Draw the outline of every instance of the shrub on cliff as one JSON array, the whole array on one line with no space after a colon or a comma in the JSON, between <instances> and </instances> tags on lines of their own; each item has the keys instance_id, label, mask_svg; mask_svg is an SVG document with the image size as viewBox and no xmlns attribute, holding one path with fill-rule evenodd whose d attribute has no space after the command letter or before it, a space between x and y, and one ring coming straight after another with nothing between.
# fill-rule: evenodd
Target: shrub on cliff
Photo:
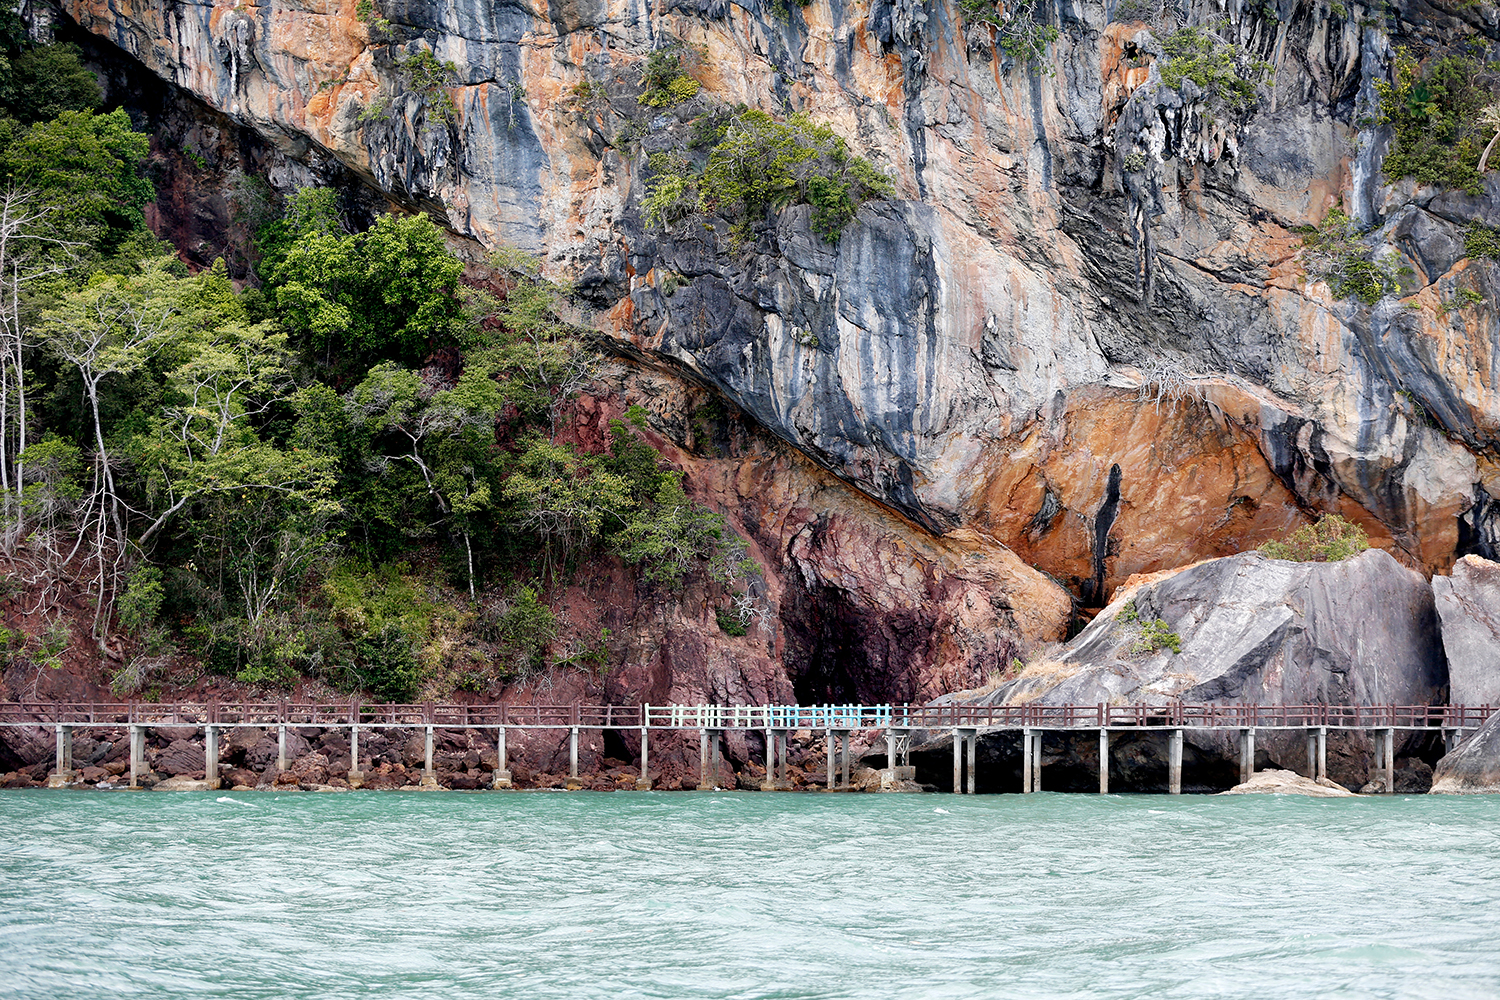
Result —
<instances>
[{"instance_id":1,"label":"shrub on cliff","mask_svg":"<svg viewBox=\"0 0 1500 1000\"><path fill-rule=\"evenodd\" d=\"M1272 70L1271 64L1255 56L1242 47L1198 27L1185 27L1174 32L1161 42L1167 59L1159 66L1163 85L1174 89L1179 88L1184 80L1191 79L1209 98L1236 112L1244 112L1255 106L1257 96L1256 87Z\"/></svg>"},{"instance_id":2,"label":"shrub on cliff","mask_svg":"<svg viewBox=\"0 0 1500 1000\"><path fill-rule=\"evenodd\" d=\"M1368 539L1364 529L1336 514L1323 514L1314 524L1301 526L1282 540L1270 540L1258 547L1258 551L1270 558L1302 562L1314 561L1321 562L1340 561L1359 554L1368 548Z\"/></svg>"},{"instance_id":3,"label":"shrub on cliff","mask_svg":"<svg viewBox=\"0 0 1500 1000\"><path fill-rule=\"evenodd\" d=\"M1375 81L1380 98L1380 124L1390 124L1395 138L1383 162L1383 173L1392 180L1410 177L1423 184L1462 189L1476 195L1482 192L1478 162L1495 128L1485 126L1484 109L1494 101L1496 89L1491 74L1476 61L1464 56L1444 56L1423 68L1409 51L1400 49L1396 54L1394 82Z\"/></svg>"},{"instance_id":4,"label":"shrub on cliff","mask_svg":"<svg viewBox=\"0 0 1500 1000\"><path fill-rule=\"evenodd\" d=\"M1019 64L1038 61L1045 55L1046 46L1057 40L1060 33L1057 27L1037 20L1036 0L1010 0L1004 3L993 0L960 0L959 9L966 22L972 25L986 24L993 26L997 46Z\"/></svg>"},{"instance_id":5,"label":"shrub on cliff","mask_svg":"<svg viewBox=\"0 0 1500 1000\"><path fill-rule=\"evenodd\" d=\"M1304 230L1305 265L1309 277L1327 282L1336 298L1354 297L1371 306L1388 294L1399 293L1403 271L1395 254L1388 252L1374 257L1365 236L1361 233L1355 221L1336 207L1330 210L1320 226Z\"/></svg>"},{"instance_id":6,"label":"shrub on cliff","mask_svg":"<svg viewBox=\"0 0 1500 1000\"><path fill-rule=\"evenodd\" d=\"M813 229L829 241L834 241L863 201L890 196L894 189L890 181L866 160L851 153L844 139L800 112L781 123L762 111L746 110L729 119L722 139L713 147L699 185L701 209L721 213L748 226L771 212L799 202L813 206Z\"/></svg>"},{"instance_id":7,"label":"shrub on cliff","mask_svg":"<svg viewBox=\"0 0 1500 1000\"><path fill-rule=\"evenodd\" d=\"M641 105L654 108L672 107L697 95L701 85L683 68L683 48L675 46L654 51L648 58L642 81L644 89L638 100Z\"/></svg>"}]
</instances>

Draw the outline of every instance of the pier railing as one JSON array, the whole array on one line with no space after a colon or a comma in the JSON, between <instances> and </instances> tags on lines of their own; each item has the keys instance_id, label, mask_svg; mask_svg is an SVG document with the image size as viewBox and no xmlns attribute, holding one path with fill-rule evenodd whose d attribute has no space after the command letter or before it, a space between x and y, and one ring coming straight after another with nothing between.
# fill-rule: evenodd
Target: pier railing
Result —
<instances>
[{"instance_id":1,"label":"pier railing","mask_svg":"<svg viewBox=\"0 0 1500 1000\"><path fill-rule=\"evenodd\" d=\"M0 725L49 725L258 726L265 725L480 728L507 726L524 728L765 730L952 729L1066 729L1160 727L1207 729L1293 728L1394 729L1476 729L1496 708L1488 705L1206 705L1175 703L1152 705L820 705L583 705L312 702L284 701L252 702L160 703L148 702L0 702Z\"/></svg>"}]
</instances>

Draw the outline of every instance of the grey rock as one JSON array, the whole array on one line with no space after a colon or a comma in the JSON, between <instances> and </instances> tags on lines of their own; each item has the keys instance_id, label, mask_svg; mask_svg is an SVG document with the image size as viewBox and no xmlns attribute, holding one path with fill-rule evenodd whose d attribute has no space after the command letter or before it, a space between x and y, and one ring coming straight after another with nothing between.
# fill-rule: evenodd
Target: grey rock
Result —
<instances>
[{"instance_id":1,"label":"grey rock","mask_svg":"<svg viewBox=\"0 0 1500 1000\"><path fill-rule=\"evenodd\" d=\"M1442 641L1449 665L1450 703L1465 705L1500 705L1500 564L1470 554L1454 564L1451 576L1435 576L1432 581L1435 603L1442 625Z\"/></svg>"},{"instance_id":2,"label":"grey rock","mask_svg":"<svg viewBox=\"0 0 1500 1000\"><path fill-rule=\"evenodd\" d=\"M1455 749L1440 760L1434 771L1431 792L1435 794L1463 794L1500 793L1500 711L1491 716L1478 730Z\"/></svg>"},{"instance_id":3,"label":"grey rock","mask_svg":"<svg viewBox=\"0 0 1500 1000\"><path fill-rule=\"evenodd\" d=\"M1115 595L1115 600L1071 642L984 698L983 703L1095 704L1100 703L1327 704L1438 704L1449 679L1431 589L1421 575L1403 567L1385 551L1370 550L1356 557L1335 563L1296 563L1249 553L1208 561ZM1161 619L1181 639L1181 652L1138 650L1142 628L1125 620L1128 602L1143 622Z\"/></svg>"}]
</instances>

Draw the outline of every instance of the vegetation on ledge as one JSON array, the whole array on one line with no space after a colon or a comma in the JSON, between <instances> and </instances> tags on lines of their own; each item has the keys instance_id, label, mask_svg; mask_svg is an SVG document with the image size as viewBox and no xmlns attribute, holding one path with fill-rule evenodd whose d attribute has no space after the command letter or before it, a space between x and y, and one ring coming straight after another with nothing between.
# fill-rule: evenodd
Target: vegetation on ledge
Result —
<instances>
[{"instance_id":1,"label":"vegetation on ledge","mask_svg":"<svg viewBox=\"0 0 1500 1000\"><path fill-rule=\"evenodd\" d=\"M1381 113L1377 124L1389 124L1395 137L1383 161L1383 171L1390 181L1410 177L1422 184L1464 190L1477 195L1481 190L1479 163L1486 145L1495 132L1495 125L1486 125L1485 109L1497 99L1493 75L1478 62L1465 56L1451 55L1434 60L1424 68L1409 51L1402 49L1396 53L1394 82L1376 81Z\"/></svg>"},{"instance_id":2,"label":"vegetation on ledge","mask_svg":"<svg viewBox=\"0 0 1500 1000\"><path fill-rule=\"evenodd\" d=\"M826 240L834 242L864 201L891 196L893 184L868 161L851 153L844 139L803 114L793 114L783 123L760 111L743 109L727 117L719 128L700 177L682 154L658 153L649 160L653 175L642 207L648 224L666 225L697 210L729 218L742 233L769 213L797 203L813 206L813 229Z\"/></svg>"},{"instance_id":3,"label":"vegetation on ledge","mask_svg":"<svg viewBox=\"0 0 1500 1000\"><path fill-rule=\"evenodd\" d=\"M1302 562L1329 562L1340 561L1359 554L1368 548L1368 538L1363 528L1336 514L1322 514L1314 524L1302 526L1291 533L1283 540L1271 540L1259 546L1258 551L1270 558Z\"/></svg>"}]
</instances>

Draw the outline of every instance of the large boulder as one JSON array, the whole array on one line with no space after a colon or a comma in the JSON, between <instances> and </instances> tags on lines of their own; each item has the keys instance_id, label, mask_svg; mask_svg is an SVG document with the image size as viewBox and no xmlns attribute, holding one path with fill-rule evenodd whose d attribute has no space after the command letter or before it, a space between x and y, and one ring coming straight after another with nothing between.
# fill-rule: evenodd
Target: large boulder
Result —
<instances>
[{"instance_id":1,"label":"large boulder","mask_svg":"<svg viewBox=\"0 0 1500 1000\"><path fill-rule=\"evenodd\" d=\"M201 774L205 769L205 752L203 747L186 738L176 738L167 747L154 754L152 765L154 769L170 776Z\"/></svg>"},{"instance_id":2,"label":"large boulder","mask_svg":"<svg viewBox=\"0 0 1500 1000\"><path fill-rule=\"evenodd\" d=\"M989 692L952 695L951 700L974 704L1233 704L1424 705L1442 703L1449 677L1431 590L1423 575L1404 567L1385 551L1372 550L1336 563L1302 563L1268 558L1253 552L1195 564L1168 574L1130 581L1081 634ZM1189 730L1185 736L1184 783L1199 789L1226 788L1238 772L1238 736L1228 730ZM1138 739L1118 738L1111 769L1123 789L1151 790L1164 782L1164 743L1144 734ZM1339 783L1356 790L1372 779L1373 745L1362 731L1331 730L1328 735L1328 774ZM1087 787L1098 762L1091 735L1068 738L1052 737L1053 787ZM1308 764L1304 733L1266 730L1257 737L1256 766L1304 770ZM1426 751L1421 735L1406 735L1397 748L1405 756ZM1146 756L1140 768L1125 768L1132 747Z\"/></svg>"},{"instance_id":3,"label":"large boulder","mask_svg":"<svg viewBox=\"0 0 1500 1000\"><path fill-rule=\"evenodd\" d=\"M1450 703L1465 705L1500 705L1500 564L1469 554L1455 563L1450 576L1435 576L1432 581L1436 609L1441 619L1442 642L1449 665Z\"/></svg>"},{"instance_id":4,"label":"large boulder","mask_svg":"<svg viewBox=\"0 0 1500 1000\"><path fill-rule=\"evenodd\" d=\"M1500 711L1493 714L1475 733L1439 761L1433 775L1431 793L1463 794L1500 793Z\"/></svg>"},{"instance_id":5,"label":"large boulder","mask_svg":"<svg viewBox=\"0 0 1500 1000\"><path fill-rule=\"evenodd\" d=\"M1404 567L1385 551L1369 550L1354 558L1332 563L1303 563L1268 558L1253 552L1200 563L1169 575L1123 588L1086 629L1052 656L1040 660L983 699L985 703L1095 704L1100 703L1383 704L1422 705L1440 702L1449 679L1431 588L1422 575ZM1159 619L1166 624L1151 643L1151 625ZM1170 649L1169 636L1181 650Z\"/></svg>"},{"instance_id":6,"label":"large boulder","mask_svg":"<svg viewBox=\"0 0 1500 1000\"><path fill-rule=\"evenodd\" d=\"M1249 781L1237 785L1220 794L1294 794L1315 797L1350 797L1354 793L1327 779L1314 780L1286 770L1274 769L1255 773Z\"/></svg>"}]
</instances>

